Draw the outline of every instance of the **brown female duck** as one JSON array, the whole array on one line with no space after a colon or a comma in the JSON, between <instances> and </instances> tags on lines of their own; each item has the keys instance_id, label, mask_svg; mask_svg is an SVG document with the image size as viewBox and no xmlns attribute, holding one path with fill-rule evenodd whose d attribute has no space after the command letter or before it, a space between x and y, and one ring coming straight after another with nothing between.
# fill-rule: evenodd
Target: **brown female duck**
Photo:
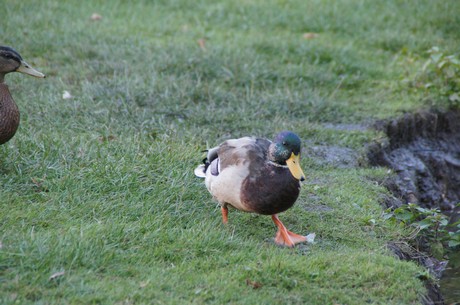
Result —
<instances>
[{"instance_id":1,"label":"brown female duck","mask_svg":"<svg viewBox=\"0 0 460 305\"><path fill-rule=\"evenodd\" d=\"M265 139L249 137L228 140L220 145L209 150L203 164L195 168L195 175L204 178L207 189L220 204L224 223L228 222L228 205L243 211L267 215L271 215L274 222L278 229L275 239L276 244L291 247L298 243L309 241L309 238L290 232L279 219L277 215L293 206L298 197L300 190L300 181L306 179L300 165L301 139L291 131L285 131L278 134L272 142Z\"/></svg>"},{"instance_id":2,"label":"brown female duck","mask_svg":"<svg viewBox=\"0 0 460 305\"><path fill-rule=\"evenodd\" d=\"M7 73L14 72L18 72L41 78L45 77L45 75L30 67L14 49L4 46L0 46L0 145L8 141L13 137L19 125L20 117L18 108L13 99L9 91L8 87L4 82L4 78Z\"/></svg>"}]
</instances>

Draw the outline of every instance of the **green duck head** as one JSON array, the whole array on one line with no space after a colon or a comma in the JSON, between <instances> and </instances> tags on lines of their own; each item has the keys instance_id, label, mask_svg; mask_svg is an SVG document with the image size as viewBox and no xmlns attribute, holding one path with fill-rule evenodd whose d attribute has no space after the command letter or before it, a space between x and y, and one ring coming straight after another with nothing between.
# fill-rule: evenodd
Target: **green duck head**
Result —
<instances>
[{"instance_id":1,"label":"green duck head","mask_svg":"<svg viewBox=\"0 0 460 305\"><path fill-rule=\"evenodd\" d=\"M282 131L276 136L269 149L269 159L274 162L281 165L287 165L293 177L301 181L305 181L305 176L300 166L300 162L301 142L300 138L294 133L290 131Z\"/></svg>"}]
</instances>

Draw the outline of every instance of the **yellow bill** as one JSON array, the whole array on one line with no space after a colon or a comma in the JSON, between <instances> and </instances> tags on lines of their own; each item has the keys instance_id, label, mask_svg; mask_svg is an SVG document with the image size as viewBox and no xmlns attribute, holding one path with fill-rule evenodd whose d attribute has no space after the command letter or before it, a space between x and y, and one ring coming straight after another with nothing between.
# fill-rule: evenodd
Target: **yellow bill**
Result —
<instances>
[{"instance_id":1,"label":"yellow bill","mask_svg":"<svg viewBox=\"0 0 460 305\"><path fill-rule=\"evenodd\" d=\"M44 78L45 76L44 74L34 69L28 64L24 61L21 61L21 65L16 69L16 72L18 72L30 75L35 77Z\"/></svg>"},{"instance_id":2,"label":"yellow bill","mask_svg":"<svg viewBox=\"0 0 460 305\"><path fill-rule=\"evenodd\" d=\"M288 160L286 160L286 163L291 173L294 177L295 178L301 181L304 181L305 179L305 175L302 170L300 166L300 154L296 155L293 152Z\"/></svg>"}]
</instances>

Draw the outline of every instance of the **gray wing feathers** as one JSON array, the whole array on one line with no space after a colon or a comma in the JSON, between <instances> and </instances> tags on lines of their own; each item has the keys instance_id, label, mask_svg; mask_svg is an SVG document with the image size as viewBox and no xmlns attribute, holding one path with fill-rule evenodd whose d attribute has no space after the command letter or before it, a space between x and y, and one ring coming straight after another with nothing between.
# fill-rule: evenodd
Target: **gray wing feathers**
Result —
<instances>
[{"instance_id":1,"label":"gray wing feathers","mask_svg":"<svg viewBox=\"0 0 460 305\"><path fill-rule=\"evenodd\" d=\"M238 165L240 166L248 162L252 163L251 168L255 167L256 168L260 166L266 159L266 155L270 141L263 139L245 137L243 138L227 140L220 145L216 147L209 149L207 153L207 157L204 161L204 163L197 167L194 172L197 177L206 178L206 173L210 168L212 176L216 176L228 166Z\"/></svg>"}]
</instances>

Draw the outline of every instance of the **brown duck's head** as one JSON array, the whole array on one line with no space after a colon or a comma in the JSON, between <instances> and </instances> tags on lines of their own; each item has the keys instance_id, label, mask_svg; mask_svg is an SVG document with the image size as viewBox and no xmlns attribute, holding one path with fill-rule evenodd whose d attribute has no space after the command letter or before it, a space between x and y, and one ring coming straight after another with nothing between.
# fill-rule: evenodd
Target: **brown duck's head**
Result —
<instances>
[{"instance_id":1,"label":"brown duck's head","mask_svg":"<svg viewBox=\"0 0 460 305\"><path fill-rule=\"evenodd\" d=\"M18 72L30 75L35 77L44 78L45 76L44 74L34 69L22 59L21 55L11 47L4 46L0 46L0 82L3 82L4 75L11 72Z\"/></svg>"},{"instance_id":2,"label":"brown duck's head","mask_svg":"<svg viewBox=\"0 0 460 305\"><path fill-rule=\"evenodd\" d=\"M305 176L300 166L300 162L301 142L300 138L294 133L290 131L283 131L276 136L269 149L269 159L274 162L281 165L287 165L293 177L301 181L305 181Z\"/></svg>"}]
</instances>

